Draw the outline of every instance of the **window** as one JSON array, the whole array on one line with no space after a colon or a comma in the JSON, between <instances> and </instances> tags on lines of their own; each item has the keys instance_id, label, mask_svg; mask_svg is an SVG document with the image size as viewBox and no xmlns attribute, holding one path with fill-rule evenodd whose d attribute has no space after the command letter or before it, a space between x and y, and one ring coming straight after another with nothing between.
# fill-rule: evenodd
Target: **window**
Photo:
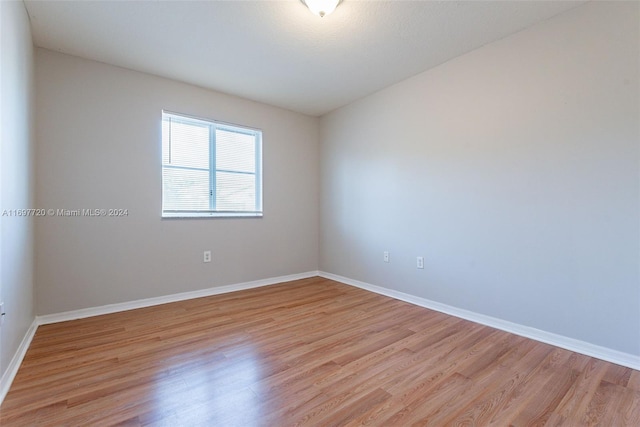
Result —
<instances>
[{"instance_id":1,"label":"window","mask_svg":"<svg viewBox=\"0 0 640 427\"><path fill-rule=\"evenodd\" d=\"M184 116L171 113L163 112L162 119L162 178L163 182L162 209L162 217L206 217L229 216L262 216L262 210L261 131Z\"/></svg>"}]
</instances>

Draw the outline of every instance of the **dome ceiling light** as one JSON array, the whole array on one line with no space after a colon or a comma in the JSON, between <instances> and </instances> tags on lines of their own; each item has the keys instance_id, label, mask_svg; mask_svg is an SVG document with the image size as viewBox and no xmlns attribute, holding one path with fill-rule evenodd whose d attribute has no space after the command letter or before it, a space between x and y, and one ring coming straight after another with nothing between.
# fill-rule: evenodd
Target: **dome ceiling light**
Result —
<instances>
[{"instance_id":1,"label":"dome ceiling light","mask_svg":"<svg viewBox=\"0 0 640 427\"><path fill-rule=\"evenodd\" d=\"M321 17L323 17L332 13L340 2L342 0L301 0L301 2L307 6L311 12Z\"/></svg>"}]
</instances>

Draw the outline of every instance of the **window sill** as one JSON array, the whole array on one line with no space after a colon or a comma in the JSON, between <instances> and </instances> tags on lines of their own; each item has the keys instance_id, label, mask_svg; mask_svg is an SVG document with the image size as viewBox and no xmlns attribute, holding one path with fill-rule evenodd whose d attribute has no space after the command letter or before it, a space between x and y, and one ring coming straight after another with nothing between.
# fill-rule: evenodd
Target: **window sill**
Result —
<instances>
[{"instance_id":1,"label":"window sill","mask_svg":"<svg viewBox=\"0 0 640 427\"><path fill-rule=\"evenodd\" d=\"M263 212L162 212L162 219L186 219L197 218L195 219L204 218L259 218L263 217Z\"/></svg>"}]
</instances>

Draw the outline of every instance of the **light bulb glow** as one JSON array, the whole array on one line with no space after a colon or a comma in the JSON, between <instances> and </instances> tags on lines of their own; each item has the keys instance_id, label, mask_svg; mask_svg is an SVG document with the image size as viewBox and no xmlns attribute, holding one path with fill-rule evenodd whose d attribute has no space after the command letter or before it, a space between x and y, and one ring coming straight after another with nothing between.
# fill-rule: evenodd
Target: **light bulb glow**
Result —
<instances>
[{"instance_id":1,"label":"light bulb glow","mask_svg":"<svg viewBox=\"0 0 640 427\"><path fill-rule=\"evenodd\" d=\"M309 9L313 13L321 17L328 15L334 11L338 4L339 4L340 0L301 0Z\"/></svg>"}]
</instances>

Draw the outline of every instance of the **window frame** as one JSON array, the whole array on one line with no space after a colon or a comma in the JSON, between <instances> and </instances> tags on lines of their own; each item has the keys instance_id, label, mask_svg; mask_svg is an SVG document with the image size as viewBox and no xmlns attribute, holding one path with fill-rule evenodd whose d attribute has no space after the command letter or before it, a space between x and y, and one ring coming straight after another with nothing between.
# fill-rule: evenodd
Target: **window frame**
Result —
<instances>
[{"instance_id":1,"label":"window frame","mask_svg":"<svg viewBox=\"0 0 640 427\"><path fill-rule=\"evenodd\" d=\"M263 218L263 188L262 147L262 130L257 128L209 119L166 110L162 110L161 123L161 215L162 219L169 218ZM195 123L209 127L209 169L183 166L164 165L164 147L162 142L164 130L162 125L167 117L186 123ZM207 171L209 176L209 210L164 209L165 192L164 183L164 171L166 167L180 169L185 169ZM216 130L221 130L253 136L255 146L255 173L221 169L217 169L216 156ZM255 210L251 211L227 210L216 210L217 199L216 194L218 189L215 175L219 172L224 172L251 175L255 175Z\"/></svg>"}]
</instances>

